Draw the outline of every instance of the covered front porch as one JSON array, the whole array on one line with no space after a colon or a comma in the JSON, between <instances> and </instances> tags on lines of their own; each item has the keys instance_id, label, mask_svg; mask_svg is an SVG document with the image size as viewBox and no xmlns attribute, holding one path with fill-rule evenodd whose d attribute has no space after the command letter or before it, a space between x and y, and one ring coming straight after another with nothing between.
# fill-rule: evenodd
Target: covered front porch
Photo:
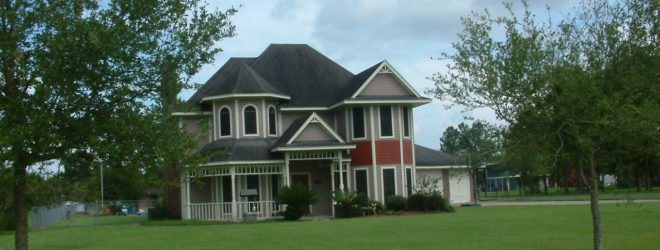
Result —
<instances>
[{"instance_id":1,"label":"covered front porch","mask_svg":"<svg viewBox=\"0 0 660 250\"><path fill-rule=\"evenodd\" d=\"M182 179L182 219L225 221L240 221L261 220L279 217L278 213L284 210L284 205L280 205L275 202L275 198L281 186L296 185L303 185L309 187L317 193L318 202L309 207L310 216L334 216L334 207L330 197L334 190L349 187L348 167L350 160L339 150L331 151L306 151L284 152L284 160L209 163L197 168L187 170Z\"/></svg>"}]
</instances>

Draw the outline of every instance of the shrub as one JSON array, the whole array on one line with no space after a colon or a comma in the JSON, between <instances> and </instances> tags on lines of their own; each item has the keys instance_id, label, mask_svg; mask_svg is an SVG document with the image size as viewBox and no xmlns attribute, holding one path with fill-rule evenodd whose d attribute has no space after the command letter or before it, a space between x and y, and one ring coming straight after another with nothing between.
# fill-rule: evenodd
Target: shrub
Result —
<instances>
[{"instance_id":1,"label":"shrub","mask_svg":"<svg viewBox=\"0 0 660 250\"><path fill-rule=\"evenodd\" d=\"M424 194L420 193L414 193L409 196L407 200L407 210L412 211L426 211L427 209L425 205L426 196Z\"/></svg>"},{"instance_id":2,"label":"shrub","mask_svg":"<svg viewBox=\"0 0 660 250\"><path fill-rule=\"evenodd\" d=\"M148 209L148 219L151 220L162 220L167 218L168 213L168 209L165 203L163 202L156 202L153 207Z\"/></svg>"},{"instance_id":3,"label":"shrub","mask_svg":"<svg viewBox=\"0 0 660 250\"><path fill-rule=\"evenodd\" d=\"M443 198L440 192L432 192L426 193L418 192L413 194L408 197L407 208L410 211L445 211L452 212L455 210L449 204L448 200Z\"/></svg>"},{"instance_id":4,"label":"shrub","mask_svg":"<svg viewBox=\"0 0 660 250\"><path fill-rule=\"evenodd\" d=\"M395 195L386 198L385 206L388 210L401 211L405 210L406 206L406 198L401 196Z\"/></svg>"},{"instance_id":5,"label":"shrub","mask_svg":"<svg viewBox=\"0 0 660 250\"><path fill-rule=\"evenodd\" d=\"M353 217L362 215L364 209L369 206L369 200L365 193L359 193L355 191L349 191L345 192L341 190L336 190L332 196L332 200L336 202L336 206L338 210L337 216L345 218Z\"/></svg>"},{"instance_id":6,"label":"shrub","mask_svg":"<svg viewBox=\"0 0 660 250\"><path fill-rule=\"evenodd\" d=\"M286 208L284 212L281 213L286 220L297 220L305 214L301 209L302 207L310 205L317 202L316 193L307 187L299 185L294 185L292 186L286 186L281 188L277 197L276 196L276 201L280 204L285 204Z\"/></svg>"}]
</instances>

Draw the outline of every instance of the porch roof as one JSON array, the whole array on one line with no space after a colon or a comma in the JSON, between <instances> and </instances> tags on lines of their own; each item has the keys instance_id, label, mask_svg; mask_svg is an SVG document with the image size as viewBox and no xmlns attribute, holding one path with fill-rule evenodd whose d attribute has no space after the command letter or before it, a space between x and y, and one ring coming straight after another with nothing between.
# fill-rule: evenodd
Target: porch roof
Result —
<instances>
[{"instance_id":1,"label":"porch roof","mask_svg":"<svg viewBox=\"0 0 660 250\"><path fill-rule=\"evenodd\" d=\"M217 154L211 157L210 161L246 161L267 160L282 159L284 158L282 154L277 152L271 152L271 148L275 147L276 139L257 138L255 139L227 139L217 140L206 145L202 149L202 154L204 155Z\"/></svg>"}]
</instances>

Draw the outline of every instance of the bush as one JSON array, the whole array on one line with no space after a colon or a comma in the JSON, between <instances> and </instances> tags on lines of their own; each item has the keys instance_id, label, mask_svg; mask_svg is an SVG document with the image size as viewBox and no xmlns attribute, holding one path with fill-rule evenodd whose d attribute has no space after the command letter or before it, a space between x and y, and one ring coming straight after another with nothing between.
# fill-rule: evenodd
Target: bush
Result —
<instances>
[{"instance_id":1,"label":"bush","mask_svg":"<svg viewBox=\"0 0 660 250\"><path fill-rule=\"evenodd\" d=\"M445 211L452 212L455 210L449 204L448 200L443 198L440 192L434 192L426 193L418 192L413 194L408 197L407 208L408 211Z\"/></svg>"},{"instance_id":2,"label":"bush","mask_svg":"<svg viewBox=\"0 0 660 250\"><path fill-rule=\"evenodd\" d=\"M358 216L362 215L364 209L369 206L369 200L366 194L353 191L349 191L345 192L341 190L336 190L332 196L332 200L336 202L336 207L338 212L336 215L341 218L346 218Z\"/></svg>"},{"instance_id":3,"label":"bush","mask_svg":"<svg viewBox=\"0 0 660 250\"><path fill-rule=\"evenodd\" d=\"M163 220L167 218L168 213L168 209L165 203L166 202L156 202L153 208L149 208L148 211L148 219L151 220Z\"/></svg>"},{"instance_id":4,"label":"bush","mask_svg":"<svg viewBox=\"0 0 660 250\"><path fill-rule=\"evenodd\" d=\"M401 196L395 195L386 198L385 207L389 210L397 211L401 211L405 210L406 206L406 198Z\"/></svg>"},{"instance_id":5,"label":"bush","mask_svg":"<svg viewBox=\"0 0 660 250\"><path fill-rule=\"evenodd\" d=\"M280 212L286 220L297 220L301 218L305 213L301 209L302 207L310 205L317 202L316 193L307 187L299 185L295 185L291 186L286 186L281 188L277 197L276 196L276 201L280 204L285 204L286 208L284 212Z\"/></svg>"},{"instance_id":6,"label":"bush","mask_svg":"<svg viewBox=\"0 0 660 250\"><path fill-rule=\"evenodd\" d=\"M424 194L420 193L414 193L409 196L407 200L407 210L410 211L427 211L427 207L426 209L425 204L426 197Z\"/></svg>"}]
</instances>

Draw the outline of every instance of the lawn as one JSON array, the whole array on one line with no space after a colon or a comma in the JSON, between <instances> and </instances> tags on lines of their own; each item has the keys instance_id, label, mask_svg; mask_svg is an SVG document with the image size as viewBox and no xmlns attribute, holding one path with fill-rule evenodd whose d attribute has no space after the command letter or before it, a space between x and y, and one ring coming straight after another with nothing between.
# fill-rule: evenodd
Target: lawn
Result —
<instances>
[{"instance_id":1,"label":"lawn","mask_svg":"<svg viewBox=\"0 0 660 250\"><path fill-rule=\"evenodd\" d=\"M55 227L30 233L30 248L35 249L72 249L76 248L99 249L235 249L253 248L284 249L334 249L341 248L380 249L419 248L426 249L591 249L591 221L588 205L570 205L565 206L508 206L486 207L458 207L456 213L418 215L294 222L272 222L245 224L183 225L179 223L142 223L145 217L103 217L99 226L69 227L61 224ZM646 203L626 205L601 205L606 249L656 249L660 244L660 203ZM0 248L11 249L13 240L11 235L0 235Z\"/></svg>"}]
</instances>

